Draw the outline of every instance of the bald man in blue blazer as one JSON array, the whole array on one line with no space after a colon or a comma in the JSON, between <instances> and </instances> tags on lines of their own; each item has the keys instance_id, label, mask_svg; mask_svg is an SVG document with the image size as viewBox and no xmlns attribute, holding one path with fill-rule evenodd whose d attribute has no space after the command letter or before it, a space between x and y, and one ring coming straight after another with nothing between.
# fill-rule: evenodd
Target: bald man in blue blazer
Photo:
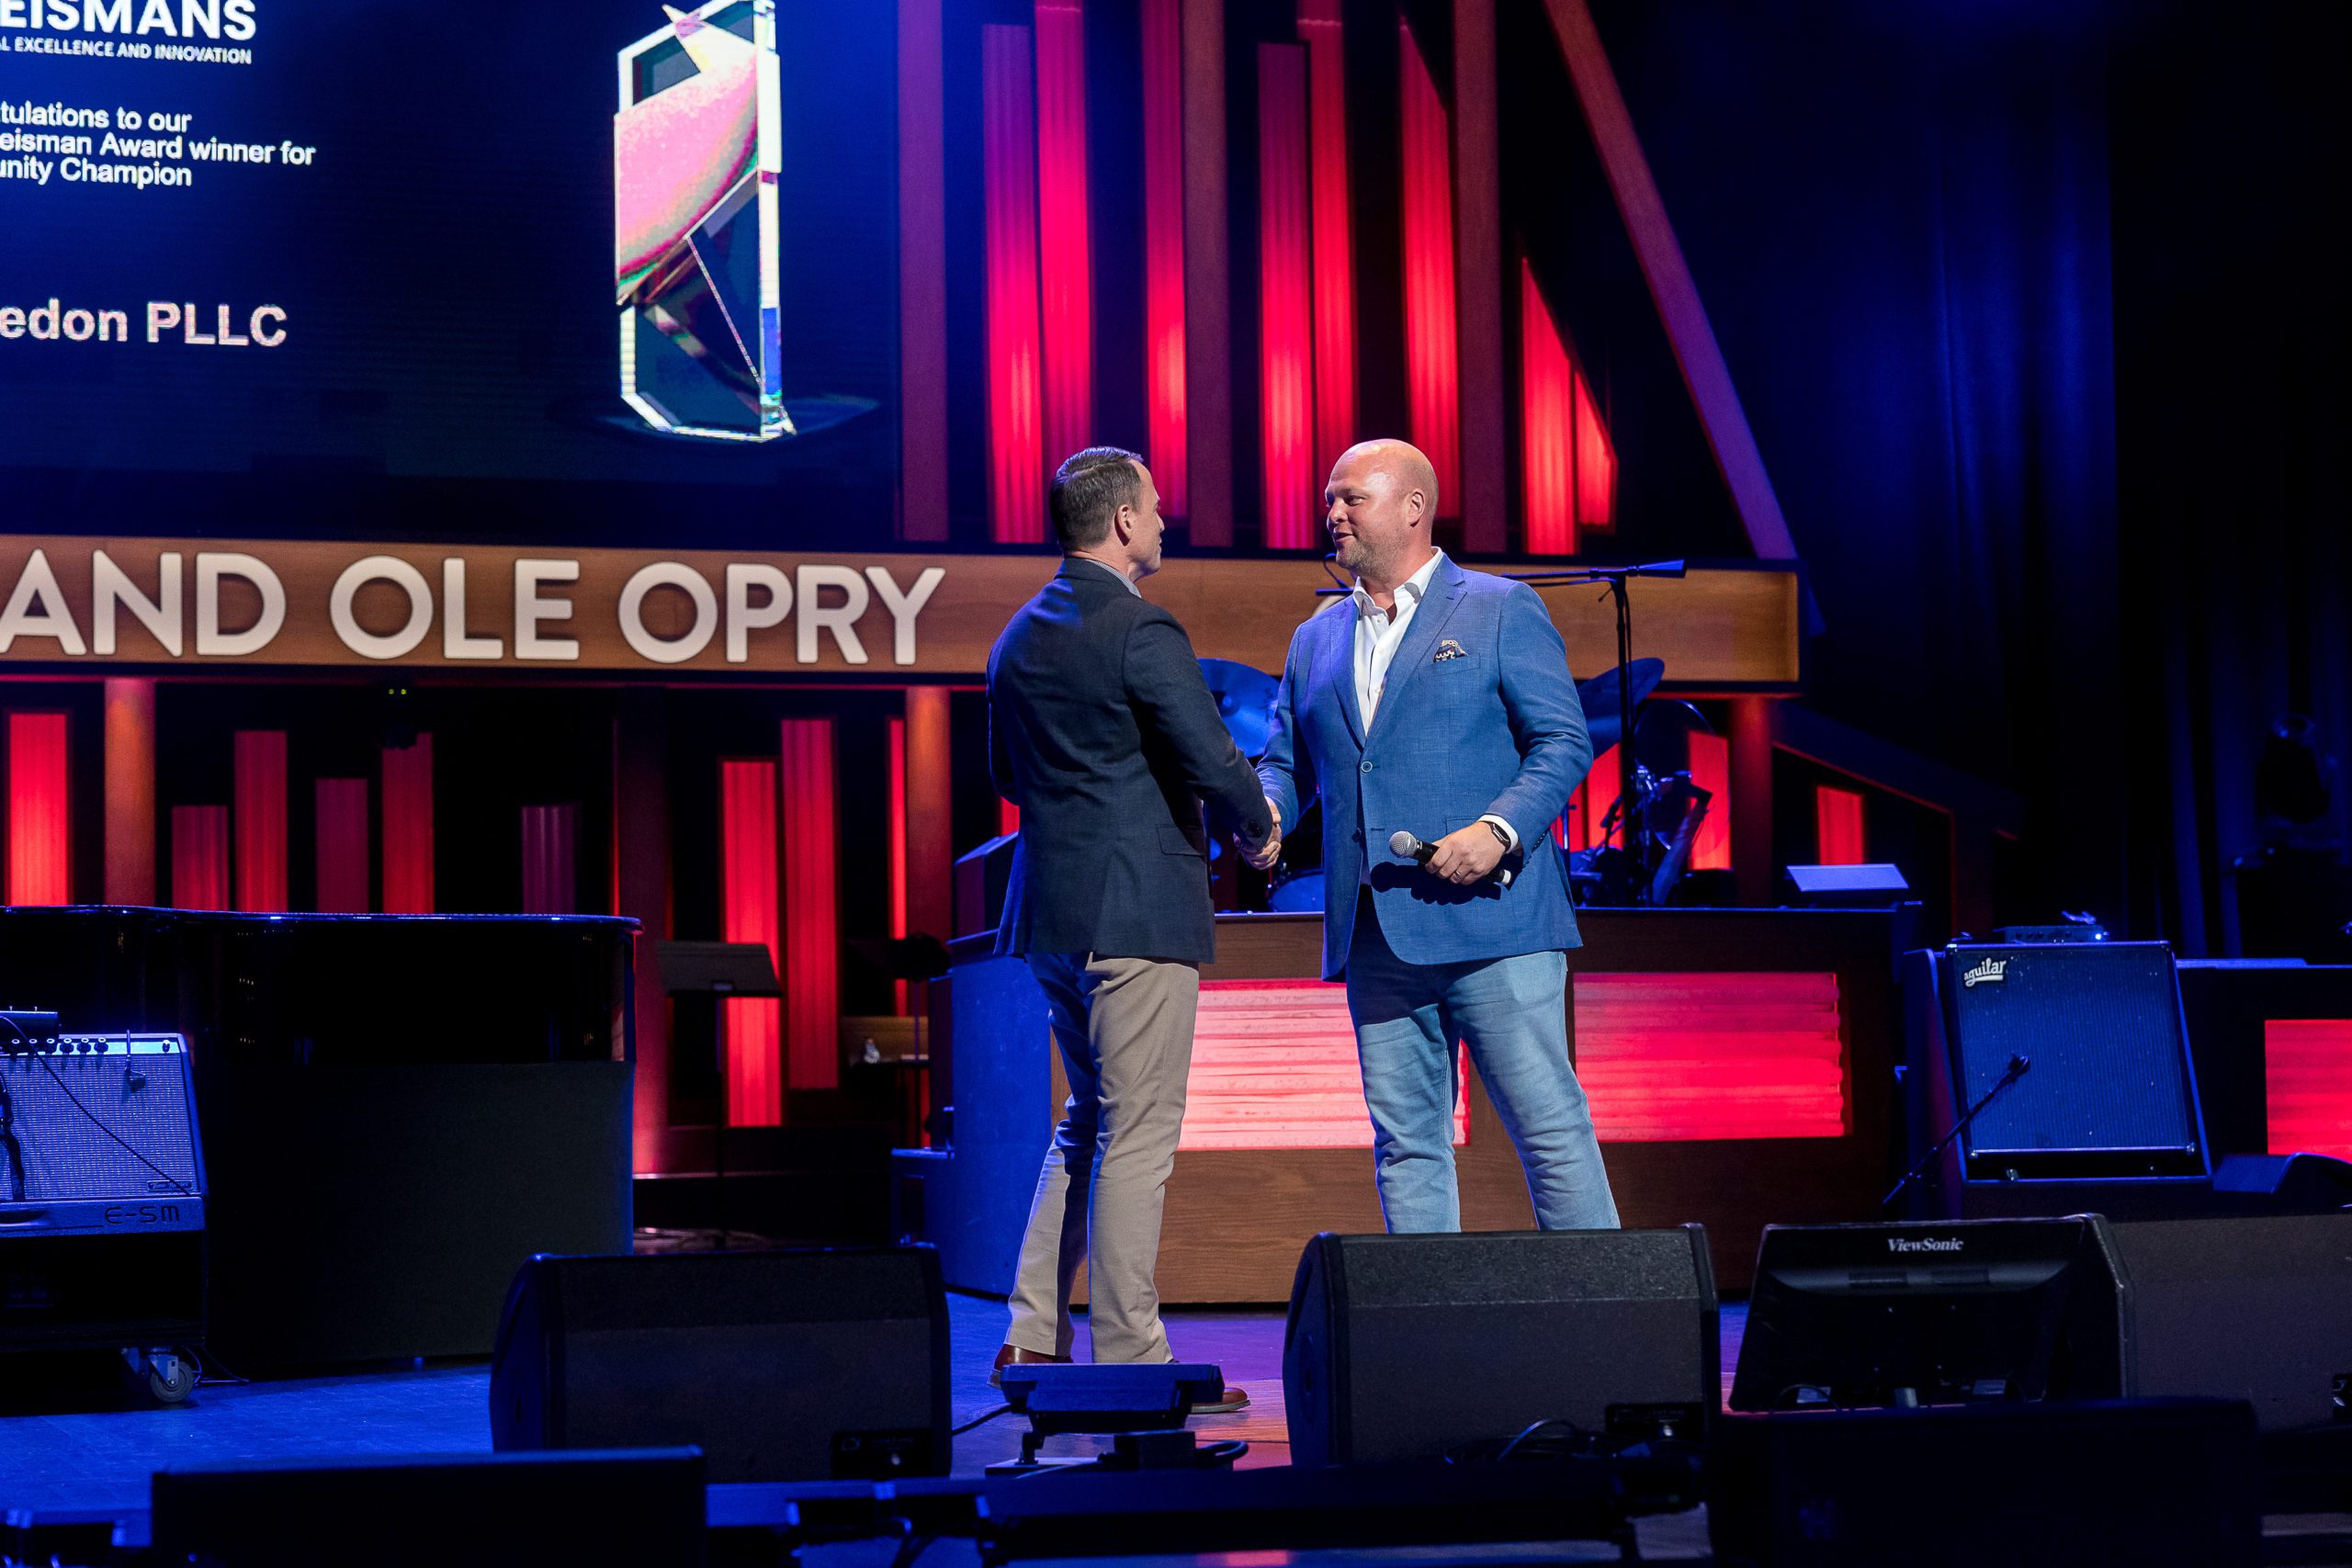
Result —
<instances>
[{"instance_id":1,"label":"bald man in blue blazer","mask_svg":"<svg viewBox=\"0 0 2352 1568\"><path fill-rule=\"evenodd\" d=\"M1331 471L1325 518L1340 565L1356 574L1355 589L1302 624L1289 647L1271 743L1258 772L1279 831L1250 861L1270 867L1280 852L1280 831L1319 798L1326 890L1324 977L1345 980L1374 1136L1376 1183L1390 1232L1458 1231L1460 1210L1452 1145L1456 1039L1464 1041L1521 1157L1538 1224L1544 1229L1614 1228L1619 1222L1585 1097L1569 1062L1565 1008L1566 950L1580 942L1551 829L1590 765L1592 750L1561 639L1538 595L1524 584L1461 568L1432 544L1438 481L1426 456L1402 441L1371 441L1349 449ZM1390 851L1398 829L1432 845L1425 864Z\"/></svg>"}]
</instances>

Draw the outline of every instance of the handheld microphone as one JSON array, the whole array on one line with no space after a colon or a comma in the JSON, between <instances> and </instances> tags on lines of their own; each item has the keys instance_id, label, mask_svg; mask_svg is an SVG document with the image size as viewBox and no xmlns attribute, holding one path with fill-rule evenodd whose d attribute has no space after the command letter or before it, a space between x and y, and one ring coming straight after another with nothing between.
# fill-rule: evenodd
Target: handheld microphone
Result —
<instances>
[{"instance_id":1,"label":"handheld microphone","mask_svg":"<svg viewBox=\"0 0 2352 1568\"><path fill-rule=\"evenodd\" d=\"M1408 830L1398 829L1391 835L1388 846L1394 855L1412 860L1424 866L1428 865L1436 846L1420 840ZM1508 866L1498 866L1492 876L1501 886L1509 887L1514 879L1514 874Z\"/></svg>"}]
</instances>

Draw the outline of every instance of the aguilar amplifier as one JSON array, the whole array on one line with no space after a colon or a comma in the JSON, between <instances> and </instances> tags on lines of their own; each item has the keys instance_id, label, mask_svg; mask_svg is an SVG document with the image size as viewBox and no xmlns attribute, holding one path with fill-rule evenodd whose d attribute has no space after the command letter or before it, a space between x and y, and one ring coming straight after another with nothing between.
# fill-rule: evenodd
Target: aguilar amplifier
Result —
<instances>
[{"instance_id":1,"label":"aguilar amplifier","mask_svg":"<svg viewBox=\"0 0 2352 1568\"><path fill-rule=\"evenodd\" d=\"M1973 1216L2068 1213L2094 1209L2113 1214L2207 1185L2211 1174L2171 951L2155 942L2067 944L1959 944L1907 956L1904 971L1905 1004L1909 1016L1906 1099L1913 1158L1922 1156L1981 1100L1984 1107L1944 1154L1928 1189L1928 1213Z\"/></svg>"},{"instance_id":2,"label":"aguilar amplifier","mask_svg":"<svg viewBox=\"0 0 2352 1568\"><path fill-rule=\"evenodd\" d=\"M124 1348L161 1398L179 1399L194 1385L194 1358L178 1353L204 1337L205 1183L185 1041L172 1034L33 1034L0 1041L0 1349Z\"/></svg>"}]
</instances>

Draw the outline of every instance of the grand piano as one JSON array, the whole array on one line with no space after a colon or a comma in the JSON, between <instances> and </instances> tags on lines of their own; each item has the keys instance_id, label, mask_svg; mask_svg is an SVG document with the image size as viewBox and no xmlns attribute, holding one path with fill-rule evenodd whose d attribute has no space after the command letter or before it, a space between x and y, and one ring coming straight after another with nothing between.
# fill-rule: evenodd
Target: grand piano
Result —
<instances>
[{"instance_id":1,"label":"grand piano","mask_svg":"<svg viewBox=\"0 0 2352 1568\"><path fill-rule=\"evenodd\" d=\"M107 907L0 908L0 1004L56 1010L66 1031L172 1031L188 1037L210 1194L209 1348L232 1370L489 1353L504 1292L518 1263L534 1252L624 1252L630 1245L631 919L606 917L267 915Z\"/></svg>"}]
</instances>

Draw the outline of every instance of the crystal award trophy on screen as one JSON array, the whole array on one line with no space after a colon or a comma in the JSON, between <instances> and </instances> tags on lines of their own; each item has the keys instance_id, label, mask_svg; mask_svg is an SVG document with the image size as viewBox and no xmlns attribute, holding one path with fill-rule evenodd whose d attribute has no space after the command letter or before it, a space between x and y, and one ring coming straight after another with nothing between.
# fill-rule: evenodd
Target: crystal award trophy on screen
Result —
<instances>
[{"instance_id":1,"label":"crystal award trophy on screen","mask_svg":"<svg viewBox=\"0 0 2352 1568\"><path fill-rule=\"evenodd\" d=\"M766 441L796 434L781 396L778 174L781 166L780 92L773 0L714 0L690 12L664 6L671 22L624 49L618 56L619 107L615 118L616 267L622 397L651 427L666 433L725 440Z\"/></svg>"}]
</instances>

